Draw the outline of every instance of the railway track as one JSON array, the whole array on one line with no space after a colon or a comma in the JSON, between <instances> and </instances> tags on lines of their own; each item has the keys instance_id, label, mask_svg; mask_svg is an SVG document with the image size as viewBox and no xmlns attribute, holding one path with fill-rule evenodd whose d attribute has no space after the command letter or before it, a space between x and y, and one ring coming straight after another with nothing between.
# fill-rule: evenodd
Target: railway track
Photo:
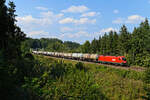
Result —
<instances>
[{"instance_id":1,"label":"railway track","mask_svg":"<svg viewBox=\"0 0 150 100\"><path fill-rule=\"evenodd\" d=\"M143 67L130 66L130 67L121 66L117 65L119 66L116 65L104 64L94 62L84 61L71 59L61 58L49 56L46 56L46 57L58 59L70 60L71 61L80 62L88 64L93 64L102 65L108 67L119 69L127 70L131 70L138 71L139 72L144 71L147 69Z\"/></svg>"}]
</instances>

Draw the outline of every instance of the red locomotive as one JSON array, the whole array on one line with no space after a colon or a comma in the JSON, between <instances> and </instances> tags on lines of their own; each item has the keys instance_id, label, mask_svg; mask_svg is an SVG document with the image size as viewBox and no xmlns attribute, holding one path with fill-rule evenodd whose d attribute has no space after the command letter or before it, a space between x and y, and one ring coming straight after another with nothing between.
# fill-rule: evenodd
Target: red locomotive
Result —
<instances>
[{"instance_id":1,"label":"red locomotive","mask_svg":"<svg viewBox=\"0 0 150 100\"><path fill-rule=\"evenodd\" d=\"M125 57L123 56L106 56L100 55L98 58L98 62L102 63L106 63L120 65L127 65L127 62Z\"/></svg>"}]
</instances>

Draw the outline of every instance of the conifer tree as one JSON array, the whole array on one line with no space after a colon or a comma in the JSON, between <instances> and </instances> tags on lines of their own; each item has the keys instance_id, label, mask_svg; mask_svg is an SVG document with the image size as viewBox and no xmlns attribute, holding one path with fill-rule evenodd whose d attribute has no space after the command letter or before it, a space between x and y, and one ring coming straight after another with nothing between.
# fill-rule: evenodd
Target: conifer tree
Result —
<instances>
[{"instance_id":1,"label":"conifer tree","mask_svg":"<svg viewBox=\"0 0 150 100\"><path fill-rule=\"evenodd\" d=\"M0 98L3 98L4 100L9 99L15 98L15 92L18 90L15 88L19 87L19 85L21 81L20 79L24 77L20 74L22 69L22 68L18 62L19 62L22 60L18 58L21 58L21 48L20 50L21 42L25 39L25 35L21 30L15 23L16 22L15 17L16 17L15 12L15 6L13 2L10 2L9 5L9 9L5 4L5 0L0 0L0 87L1 91Z\"/></svg>"},{"instance_id":2,"label":"conifer tree","mask_svg":"<svg viewBox=\"0 0 150 100\"><path fill-rule=\"evenodd\" d=\"M108 35L105 33L103 37L101 39L101 49L100 47L101 54L106 55L107 55L107 47L106 49L107 45Z\"/></svg>"},{"instance_id":3,"label":"conifer tree","mask_svg":"<svg viewBox=\"0 0 150 100\"><path fill-rule=\"evenodd\" d=\"M127 53L128 53L128 51L130 48L129 43L130 39L129 35L130 36L128 31L125 25L124 24L121 28L119 36L119 44L120 54L123 55Z\"/></svg>"},{"instance_id":4,"label":"conifer tree","mask_svg":"<svg viewBox=\"0 0 150 100\"><path fill-rule=\"evenodd\" d=\"M94 39L91 43L91 52L93 53L97 53L99 51L99 47L98 42L94 37Z\"/></svg>"},{"instance_id":5,"label":"conifer tree","mask_svg":"<svg viewBox=\"0 0 150 100\"><path fill-rule=\"evenodd\" d=\"M150 58L149 60L149 51L150 35L150 29L149 24L147 19L139 25L141 26L139 27L134 29L132 36L132 40L131 42L132 46L132 50L131 48L133 54L132 54L134 58L133 58L136 65L145 66L150 66L148 62L149 62Z\"/></svg>"},{"instance_id":6,"label":"conifer tree","mask_svg":"<svg viewBox=\"0 0 150 100\"><path fill-rule=\"evenodd\" d=\"M119 47L118 42L119 44L118 37L119 39L117 32L114 32L113 37L113 51L112 51L115 56L116 56L120 53L119 52L118 45Z\"/></svg>"},{"instance_id":7,"label":"conifer tree","mask_svg":"<svg viewBox=\"0 0 150 100\"><path fill-rule=\"evenodd\" d=\"M113 37L113 31L110 31L108 35L108 38L106 42L106 47L107 55L112 55L113 51L113 40L114 42Z\"/></svg>"},{"instance_id":8,"label":"conifer tree","mask_svg":"<svg viewBox=\"0 0 150 100\"><path fill-rule=\"evenodd\" d=\"M89 41L86 41L82 46L82 52L85 53L91 53L91 46Z\"/></svg>"}]
</instances>

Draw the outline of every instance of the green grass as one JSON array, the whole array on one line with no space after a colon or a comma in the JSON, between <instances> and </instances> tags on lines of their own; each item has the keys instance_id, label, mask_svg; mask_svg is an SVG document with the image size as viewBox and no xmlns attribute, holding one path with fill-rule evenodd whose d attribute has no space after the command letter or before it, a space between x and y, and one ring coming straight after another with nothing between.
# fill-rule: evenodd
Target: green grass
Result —
<instances>
[{"instance_id":1,"label":"green grass","mask_svg":"<svg viewBox=\"0 0 150 100\"><path fill-rule=\"evenodd\" d=\"M56 59L43 56L35 56L35 57L38 61L42 63L42 66L46 66L51 68L49 70L53 71L53 73L49 72L47 72L43 73L42 78L38 79L37 83L36 81L36 86L39 82L43 83L43 81L46 81L44 86L38 91L42 91L41 95L45 98L50 99L58 100L59 99L65 99L69 100L80 99L90 99L90 100L94 99L96 100L101 99L101 100L105 99L114 100L142 100L145 95L146 97L146 92L144 89L145 84L144 84L142 80L143 80L144 72L137 72L132 70L128 70L118 69L107 67L102 65L92 64L86 63L82 65L83 64L78 63L75 61ZM60 77L56 77L54 78L51 76L57 76L56 74ZM59 73L58 72L57 74L58 69L59 69ZM62 72L60 70L64 70Z\"/></svg>"}]
</instances>

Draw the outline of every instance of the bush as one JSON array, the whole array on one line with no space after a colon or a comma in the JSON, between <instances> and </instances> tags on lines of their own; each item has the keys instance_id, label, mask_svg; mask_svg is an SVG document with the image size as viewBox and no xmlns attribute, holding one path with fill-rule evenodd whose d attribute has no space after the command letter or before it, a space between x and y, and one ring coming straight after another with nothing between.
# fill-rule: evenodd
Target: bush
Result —
<instances>
[{"instance_id":1,"label":"bush","mask_svg":"<svg viewBox=\"0 0 150 100\"><path fill-rule=\"evenodd\" d=\"M69 74L64 76L62 82L62 79L57 79L54 83L53 81L50 85L49 83L46 87L43 88L47 89L48 87L48 90L44 90L45 93L43 95L44 98L46 98L46 100L71 100L69 99L74 100L98 100L98 99L102 100L106 100L106 98L102 92L100 90L99 85L95 83L94 78L92 74L93 73L86 73L83 71L76 70L78 71L74 72L73 71ZM69 70L73 70L75 69L71 69Z\"/></svg>"},{"instance_id":2,"label":"bush","mask_svg":"<svg viewBox=\"0 0 150 100\"><path fill-rule=\"evenodd\" d=\"M51 73L50 74L54 79L62 77L66 72L66 67L65 69L66 66L67 65L62 62L64 61L59 61L54 63L50 66L51 68Z\"/></svg>"},{"instance_id":3,"label":"bush","mask_svg":"<svg viewBox=\"0 0 150 100\"><path fill-rule=\"evenodd\" d=\"M146 96L146 100L150 100L150 68L148 68L145 72L144 82L146 83L145 88L146 93L147 92Z\"/></svg>"},{"instance_id":4,"label":"bush","mask_svg":"<svg viewBox=\"0 0 150 100\"><path fill-rule=\"evenodd\" d=\"M145 71L145 75L144 79L145 83L150 84L150 68L149 68Z\"/></svg>"},{"instance_id":5,"label":"bush","mask_svg":"<svg viewBox=\"0 0 150 100\"><path fill-rule=\"evenodd\" d=\"M82 62L78 62L75 66L77 69L82 70L86 70L86 69L83 63Z\"/></svg>"},{"instance_id":6,"label":"bush","mask_svg":"<svg viewBox=\"0 0 150 100\"><path fill-rule=\"evenodd\" d=\"M25 58L27 58L31 60L34 60L34 58L32 54L30 53L26 53L24 57Z\"/></svg>"}]
</instances>

